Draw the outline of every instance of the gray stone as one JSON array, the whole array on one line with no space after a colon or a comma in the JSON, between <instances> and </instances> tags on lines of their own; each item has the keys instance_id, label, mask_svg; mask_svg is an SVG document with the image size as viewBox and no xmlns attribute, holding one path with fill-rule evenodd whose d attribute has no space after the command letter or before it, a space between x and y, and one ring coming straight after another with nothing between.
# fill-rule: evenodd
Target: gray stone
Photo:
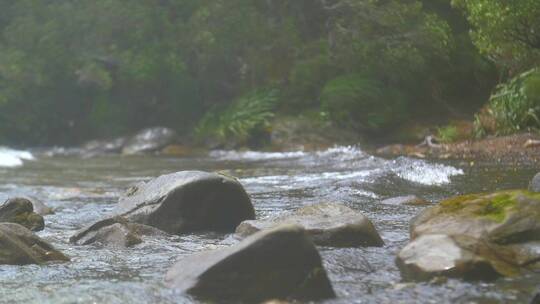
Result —
<instances>
[{"instance_id":1,"label":"gray stone","mask_svg":"<svg viewBox=\"0 0 540 304\"><path fill-rule=\"evenodd\" d=\"M40 264L51 261L70 261L67 257L24 227L18 224L12 223L0 223L0 264L17 265L36 264Z\"/></svg>"},{"instance_id":2,"label":"gray stone","mask_svg":"<svg viewBox=\"0 0 540 304\"><path fill-rule=\"evenodd\" d=\"M323 246L345 247L364 246L382 246L384 243L371 221L364 215L340 203L323 203L304 207L291 214L266 220L251 220L242 222L236 229L236 234L241 237L245 237L261 230L268 229L278 226L285 223L298 225L304 228L313 240L315 244Z\"/></svg>"},{"instance_id":3,"label":"gray stone","mask_svg":"<svg viewBox=\"0 0 540 304\"><path fill-rule=\"evenodd\" d=\"M174 142L176 138L176 132L172 129L161 127L155 127L153 128L144 129L127 141L122 149L122 154L126 155L130 155L139 154L158 151L170 144Z\"/></svg>"},{"instance_id":4,"label":"gray stone","mask_svg":"<svg viewBox=\"0 0 540 304\"><path fill-rule=\"evenodd\" d=\"M301 227L292 225L285 225L269 230L262 231L247 238L239 244L227 248L195 254L180 260L166 274L165 281L166 285L208 301L244 301L250 303L262 302L266 300L291 298L295 299L312 300L335 297L335 293L328 279L319 254L310 239Z\"/></svg>"},{"instance_id":5,"label":"gray stone","mask_svg":"<svg viewBox=\"0 0 540 304\"><path fill-rule=\"evenodd\" d=\"M124 248L131 247L140 243L143 241L143 236L150 235L152 236L163 235L163 232L155 228L148 226L135 223L132 223L121 217L114 217L112 218L106 219L93 224L88 227L82 229L70 238L70 242L80 245L98 244L102 246L116 248Z\"/></svg>"},{"instance_id":6,"label":"gray stone","mask_svg":"<svg viewBox=\"0 0 540 304\"><path fill-rule=\"evenodd\" d=\"M539 173L534 176L529 185L529 191L533 192L540 193L540 173Z\"/></svg>"},{"instance_id":7,"label":"gray stone","mask_svg":"<svg viewBox=\"0 0 540 304\"><path fill-rule=\"evenodd\" d=\"M126 195L120 198L117 209L115 213L133 222L151 226L172 234L179 234L196 231L232 232L242 221L255 218L254 210L249 197L240 183L234 178L220 174L197 171L183 171L161 176L150 181L131 188Z\"/></svg>"},{"instance_id":8,"label":"gray stone","mask_svg":"<svg viewBox=\"0 0 540 304\"><path fill-rule=\"evenodd\" d=\"M461 236L451 236L440 234L428 234L421 236L414 240L401 250L396 261L404 279L409 280L428 280L438 276L459 277L467 279L494 279L499 275L493 266L490 261L476 254L475 249L469 250L472 241L476 247L485 245L467 237Z\"/></svg>"},{"instance_id":9,"label":"gray stone","mask_svg":"<svg viewBox=\"0 0 540 304\"><path fill-rule=\"evenodd\" d=\"M17 223L33 231L39 231L44 229L44 220L42 216L38 214L33 211L33 205L31 201L25 198L9 198L0 208L0 222L4 222Z\"/></svg>"},{"instance_id":10,"label":"gray stone","mask_svg":"<svg viewBox=\"0 0 540 304\"><path fill-rule=\"evenodd\" d=\"M434 275L454 276L468 278L478 272L480 278L489 278L488 274L492 272L498 275L511 276L540 269L540 195L523 190L514 190L510 191L502 191L489 194L473 194L454 197L443 201L437 205L426 209L411 222L411 241L400 253L397 260L404 277L415 279L424 279Z\"/></svg>"}]
</instances>

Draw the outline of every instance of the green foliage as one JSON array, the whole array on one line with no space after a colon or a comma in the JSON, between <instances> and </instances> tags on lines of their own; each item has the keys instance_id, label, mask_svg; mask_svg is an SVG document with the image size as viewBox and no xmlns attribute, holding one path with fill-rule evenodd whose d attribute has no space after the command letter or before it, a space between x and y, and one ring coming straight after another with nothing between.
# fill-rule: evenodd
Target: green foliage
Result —
<instances>
[{"instance_id":1,"label":"green foliage","mask_svg":"<svg viewBox=\"0 0 540 304\"><path fill-rule=\"evenodd\" d=\"M406 101L402 95L397 91L390 88L386 87L381 83L370 78L359 74L352 74L341 76L330 81L325 85L321 97L323 111L327 112L331 119L341 125L368 132L379 132L385 130L402 122L405 117L406 113L405 109Z\"/></svg>"},{"instance_id":2,"label":"green foliage","mask_svg":"<svg viewBox=\"0 0 540 304\"><path fill-rule=\"evenodd\" d=\"M208 112L202 119L196 129L196 136L201 140L213 138L223 143L232 142L246 144L252 134L263 131L268 127L270 121L274 116L274 110L276 107L278 99L278 92L275 90L258 90L239 97L231 104L223 109L215 109Z\"/></svg>"},{"instance_id":3,"label":"green foliage","mask_svg":"<svg viewBox=\"0 0 540 304\"><path fill-rule=\"evenodd\" d=\"M460 133L459 135L459 131L457 127L452 125L448 125L448 126L438 128L437 131L437 137L441 142L445 143L449 143L454 142L459 139Z\"/></svg>"},{"instance_id":4,"label":"green foliage","mask_svg":"<svg viewBox=\"0 0 540 304\"><path fill-rule=\"evenodd\" d=\"M196 125L198 137L235 138L243 142L262 130L275 113L293 115L307 111L322 112L333 122L364 132L390 131L409 116L424 117L434 113L446 115L449 106L462 104L475 106L487 99L493 75L492 67L482 59L470 41L466 20L444 0L345 0L323 1L302 0L286 1L207 0L135 1L128 5L123 1L73 1L5 0L0 5L0 138L11 143L54 144L72 144L89 138L114 136L147 126L164 125L189 133ZM277 108L275 94L260 88L277 87L282 101ZM473 0L455 0L456 5L468 9ZM475 23L475 16L467 14L477 31L481 22ZM496 42L497 30L486 34ZM527 22L535 23L532 7ZM486 47L485 55L494 53ZM520 6L516 13L524 14Z\"/></svg>"},{"instance_id":5,"label":"green foliage","mask_svg":"<svg viewBox=\"0 0 540 304\"><path fill-rule=\"evenodd\" d=\"M499 85L490 100L489 106L497 125L497 129L500 134L506 134L531 129L540 129L540 69L536 68L521 74L512 79L506 83Z\"/></svg>"},{"instance_id":6,"label":"green foliage","mask_svg":"<svg viewBox=\"0 0 540 304\"><path fill-rule=\"evenodd\" d=\"M452 0L453 5L462 8L473 27L471 36L475 44L483 54L487 55L499 65L509 70L512 74L528 69L532 66L540 64L540 2L536 0Z\"/></svg>"}]
</instances>

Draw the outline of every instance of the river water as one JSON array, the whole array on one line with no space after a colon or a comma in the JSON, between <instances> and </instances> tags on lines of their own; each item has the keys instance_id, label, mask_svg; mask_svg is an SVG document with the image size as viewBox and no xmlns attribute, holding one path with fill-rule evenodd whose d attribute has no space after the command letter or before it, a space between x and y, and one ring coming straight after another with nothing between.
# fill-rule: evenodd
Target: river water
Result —
<instances>
[{"instance_id":1,"label":"river water","mask_svg":"<svg viewBox=\"0 0 540 304\"><path fill-rule=\"evenodd\" d=\"M338 201L362 212L373 220L386 244L381 248L319 248L338 298L324 303L528 303L534 290L540 283L540 276L536 275L512 279L500 279L494 282L467 282L452 279L445 282L417 283L403 282L394 261L396 254L408 241L408 225L411 218L421 211L421 207L380 204L381 199L413 193L431 201L436 201L456 194L525 187L530 179L540 168L507 166L490 163L448 162L444 163L406 158L386 159L371 156L354 147L337 147L325 151L278 153L218 151L200 157L176 158L155 156L135 157L108 156L92 158L34 156L30 153L0 148L0 201L12 196L23 195L36 197L55 209L56 213L45 217L46 229L38 234L70 257L72 262L62 264L15 266L0 265L0 303L198 303L195 299L163 287L162 280L167 270L178 258L196 252L227 246L237 242L231 235L198 234L160 238L146 238L143 244L124 250L105 249L92 246L75 246L68 243L68 238L80 228L107 215L114 207L118 198L130 185L163 174L184 170L222 171L238 177L252 198L258 218L271 217L304 205L325 201Z\"/></svg>"}]
</instances>

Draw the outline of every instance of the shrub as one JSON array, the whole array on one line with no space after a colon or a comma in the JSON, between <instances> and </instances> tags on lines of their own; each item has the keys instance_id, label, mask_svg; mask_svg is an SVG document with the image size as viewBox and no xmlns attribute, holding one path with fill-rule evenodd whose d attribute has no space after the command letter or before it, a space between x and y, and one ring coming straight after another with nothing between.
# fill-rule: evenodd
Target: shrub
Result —
<instances>
[{"instance_id":1,"label":"shrub","mask_svg":"<svg viewBox=\"0 0 540 304\"><path fill-rule=\"evenodd\" d=\"M257 90L240 97L234 101L224 109L219 109L215 108L206 114L199 123L195 131L196 136L199 140L203 140L211 138L222 142L229 141L233 141L237 143L244 144L248 141L253 134L262 131L268 127L270 121L274 116L274 110L277 104L278 94L277 90Z\"/></svg>"},{"instance_id":2,"label":"shrub","mask_svg":"<svg viewBox=\"0 0 540 304\"><path fill-rule=\"evenodd\" d=\"M489 106L497 125L497 133L502 134L507 134L519 131L536 129L540 129L540 69L536 68L519 75L507 82L498 86L495 92L491 97Z\"/></svg>"},{"instance_id":3,"label":"shrub","mask_svg":"<svg viewBox=\"0 0 540 304\"><path fill-rule=\"evenodd\" d=\"M377 132L386 130L402 122L407 115L405 109L406 102L401 92L391 88L386 87L378 81L358 74L351 74L336 78L330 81L325 85L321 96L322 108L324 112L328 113L330 119L344 126L367 132Z\"/></svg>"}]
</instances>

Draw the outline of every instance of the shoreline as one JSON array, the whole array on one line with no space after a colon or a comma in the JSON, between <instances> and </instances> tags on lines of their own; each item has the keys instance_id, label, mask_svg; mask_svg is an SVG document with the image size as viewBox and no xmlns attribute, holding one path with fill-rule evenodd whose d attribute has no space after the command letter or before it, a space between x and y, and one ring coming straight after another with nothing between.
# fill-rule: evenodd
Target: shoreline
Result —
<instances>
[{"instance_id":1,"label":"shoreline","mask_svg":"<svg viewBox=\"0 0 540 304\"><path fill-rule=\"evenodd\" d=\"M453 143L447 143L427 145L427 144L422 145L400 144L401 143L387 145L374 149L373 153L378 156L388 157L405 156L419 158L429 158L443 160L451 159L456 160L483 160L494 161L499 163L516 164L527 164L540 165L540 134L528 133L518 133L516 134L501 136L495 136L474 140L466 140Z\"/></svg>"}]
</instances>

